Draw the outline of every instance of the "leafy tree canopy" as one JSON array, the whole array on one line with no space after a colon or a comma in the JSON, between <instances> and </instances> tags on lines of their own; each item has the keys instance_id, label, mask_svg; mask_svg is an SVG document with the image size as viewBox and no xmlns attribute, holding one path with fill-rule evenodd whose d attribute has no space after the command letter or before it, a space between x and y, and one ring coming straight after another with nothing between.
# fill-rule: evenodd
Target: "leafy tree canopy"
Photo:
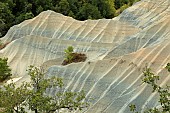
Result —
<instances>
[{"instance_id":1,"label":"leafy tree canopy","mask_svg":"<svg viewBox=\"0 0 170 113\"><path fill-rule=\"evenodd\" d=\"M26 108L27 107L32 111L36 113L54 113L55 111L59 111L58 112L62 109L66 109L71 111L76 110L81 110L84 108L88 107L88 103L86 101L82 102L85 98L85 94L83 91L77 92L73 92L65 90L63 82L61 78L51 77L47 77L44 72L42 68L31 66L30 66L28 70L28 74L31 78L31 82L29 83L23 83L18 87L13 83L8 84L3 87L0 87L0 111L2 111L6 113L15 113L13 112L20 113L26 113L25 107ZM50 94L49 95L49 90L56 90L56 93Z\"/></svg>"},{"instance_id":2,"label":"leafy tree canopy","mask_svg":"<svg viewBox=\"0 0 170 113\"><path fill-rule=\"evenodd\" d=\"M10 77L12 74L11 75L11 70L8 65L7 62L8 59L6 58L0 58L0 82L1 82Z\"/></svg>"}]
</instances>

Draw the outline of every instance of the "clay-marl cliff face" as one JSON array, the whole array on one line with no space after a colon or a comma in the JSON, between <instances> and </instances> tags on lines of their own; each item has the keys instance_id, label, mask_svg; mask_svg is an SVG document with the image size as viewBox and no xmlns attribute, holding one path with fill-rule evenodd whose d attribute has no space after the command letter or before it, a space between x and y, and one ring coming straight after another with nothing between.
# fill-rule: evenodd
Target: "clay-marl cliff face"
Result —
<instances>
[{"instance_id":1,"label":"clay-marl cliff face","mask_svg":"<svg viewBox=\"0 0 170 113\"><path fill-rule=\"evenodd\" d=\"M52 11L47 11L43 12L33 19L27 20L18 25L12 27L2 39L3 43L13 41L0 51L0 57L8 57L9 64L13 70L12 72L14 78L21 77L16 83L20 83L25 80L29 80L26 70L29 65L42 66L47 70L48 76L58 76L64 78L66 89L69 89L73 91L77 91L84 90L87 98L93 98L93 100L88 100L93 104L84 112L89 113L126 113L130 112L128 106L133 103L139 106L138 110L141 111L148 107L158 106L157 100L158 98L157 94L152 94L151 88L146 85L141 85L141 81L143 68L147 65L152 68L154 72L162 77L159 84L164 85L170 82L170 78L167 71L164 68L166 63L170 62L170 57L169 53L170 47L170 19L169 21L170 13L170 0L143 0L135 4L131 7L125 10L122 14L115 18L111 19L90 20L82 21L75 20L71 17L67 17ZM68 46L72 46L75 48L75 52L81 52L87 54L87 62L75 63L64 66L60 65L64 57L64 51ZM54 93L55 89L49 92Z\"/></svg>"}]
</instances>

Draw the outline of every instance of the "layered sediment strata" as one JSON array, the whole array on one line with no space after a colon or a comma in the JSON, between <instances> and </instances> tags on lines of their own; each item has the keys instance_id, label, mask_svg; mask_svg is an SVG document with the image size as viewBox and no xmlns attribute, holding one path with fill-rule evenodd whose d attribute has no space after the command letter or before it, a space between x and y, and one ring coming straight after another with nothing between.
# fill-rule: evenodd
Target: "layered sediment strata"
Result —
<instances>
[{"instance_id":1,"label":"layered sediment strata","mask_svg":"<svg viewBox=\"0 0 170 113\"><path fill-rule=\"evenodd\" d=\"M27 20L18 25L13 26L2 39L3 43L12 42L0 51L0 57L8 57L9 64L13 70L13 78L19 77L20 79L16 83L20 83L25 80L29 80L26 70L29 65L42 66L47 70L47 76L58 76L64 78L65 88L74 91L84 90L87 98L93 104L83 112L90 113L126 113L130 112L128 106L133 103L139 106L137 110L142 111L148 107L154 107L160 105L157 102L159 96L155 93L152 94L152 88L146 85L142 84L141 80L143 68L147 65L148 67L152 68L153 72L160 75L161 77L159 84L163 86L170 83L170 78L169 74L165 68L166 63L170 62L170 56L169 52L170 46L170 19L169 21L170 13L170 0L142 0L131 7L125 10L122 14L115 18L111 19L88 20L84 21L79 21L72 18L61 15L52 11L45 11L43 12L33 19ZM87 55L87 61L79 63L74 63L64 66L61 65L64 58L64 50L69 46L74 46L74 52L80 52ZM52 89L49 93L54 93L56 89ZM90 98L94 98L91 101Z\"/></svg>"}]
</instances>

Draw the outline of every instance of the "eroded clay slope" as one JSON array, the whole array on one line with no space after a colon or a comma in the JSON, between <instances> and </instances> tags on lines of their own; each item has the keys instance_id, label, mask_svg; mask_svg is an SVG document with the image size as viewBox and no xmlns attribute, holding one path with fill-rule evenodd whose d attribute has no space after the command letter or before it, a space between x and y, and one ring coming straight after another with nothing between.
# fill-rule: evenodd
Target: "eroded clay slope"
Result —
<instances>
[{"instance_id":1,"label":"eroded clay slope","mask_svg":"<svg viewBox=\"0 0 170 113\"><path fill-rule=\"evenodd\" d=\"M77 64L72 64L68 66L64 67L59 66L55 65L49 68L48 72L48 76L52 76L56 75L64 78L64 83L66 83L66 89L74 91L78 91L83 90L86 92L86 96L92 104L85 112L88 113L130 113L129 108L129 104L136 104L138 107L138 111L141 111L149 107L155 107L160 105L157 103L158 95L152 92L152 88L146 85L147 84L142 84L143 73L143 68L146 66L150 67L154 73L160 75L161 79L158 84L164 86L170 83L170 77L168 72L165 68L166 64L170 59L170 55L168 51L170 49L170 45L169 40L158 46L150 47L146 49L142 49L135 53L128 55L123 56L119 58L115 58L90 62L81 63ZM51 89L50 93L55 93L55 89Z\"/></svg>"},{"instance_id":2,"label":"eroded clay slope","mask_svg":"<svg viewBox=\"0 0 170 113\"><path fill-rule=\"evenodd\" d=\"M48 76L58 76L63 78L66 85L65 88L74 91L84 90L87 98L91 104L91 106L83 112L90 113L126 113L130 112L128 106L132 103L137 104L139 111L143 111L145 108L150 107L158 106L157 100L159 96L151 93L151 88L141 83L142 73L143 69L147 64L156 73L163 77L162 78L159 83L163 85L170 83L170 76L165 76L169 74L164 68L166 63L170 62L170 54L169 56L170 43L170 0L142 0L131 7L125 10L122 14L115 18L111 19L88 20L84 21L79 21L72 18L61 15L52 11L45 11L43 12L33 19L27 20L18 25L13 26L2 39L3 43L12 42L0 51L0 57L8 57L8 62L12 69L13 78L19 77L20 79L16 83L20 83L25 80L29 82L29 78L26 72L28 65L43 66L47 72ZM86 54L88 58L86 62L78 63L73 63L66 66L62 66L61 63L64 58L64 50L69 46L73 46L75 52L81 52ZM51 89L49 93L54 93L56 89Z\"/></svg>"}]
</instances>

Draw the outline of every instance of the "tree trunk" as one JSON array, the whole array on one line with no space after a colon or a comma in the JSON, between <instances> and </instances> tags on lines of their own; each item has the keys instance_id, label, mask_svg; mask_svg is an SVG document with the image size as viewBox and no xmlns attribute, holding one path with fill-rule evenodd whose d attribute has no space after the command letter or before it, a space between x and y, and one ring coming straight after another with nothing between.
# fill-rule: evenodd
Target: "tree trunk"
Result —
<instances>
[{"instance_id":1,"label":"tree trunk","mask_svg":"<svg viewBox=\"0 0 170 113\"><path fill-rule=\"evenodd\" d=\"M34 109L35 113L38 113L38 110L36 109Z\"/></svg>"}]
</instances>

